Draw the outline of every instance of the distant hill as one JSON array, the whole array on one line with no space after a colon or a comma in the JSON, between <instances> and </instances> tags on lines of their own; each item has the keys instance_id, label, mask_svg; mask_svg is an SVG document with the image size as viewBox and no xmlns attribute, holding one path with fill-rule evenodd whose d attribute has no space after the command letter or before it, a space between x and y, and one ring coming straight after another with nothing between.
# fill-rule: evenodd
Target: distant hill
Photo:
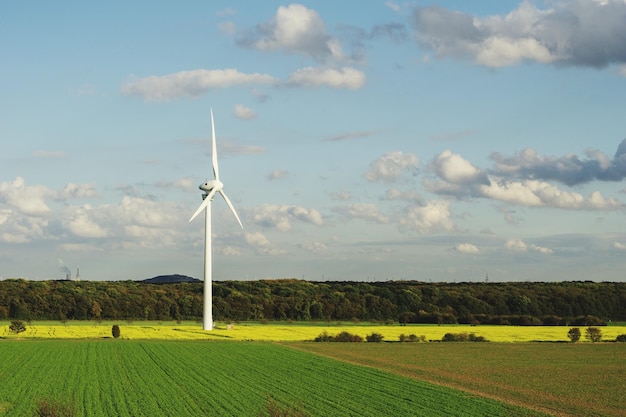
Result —
<instances>
[{"instance_id":1,"label":"distant hill","mask_svg":"<svg viewBox=\"0 0 626 417\"><path fill-rule=\"evenodd\" d=\"M138 283L151 284L162 284L183 283L193 283L202 282L201 280L187 276L183 275L175 274L170 275L164 275L158 276L140 281Z\"/></svg>"}]
</instances>

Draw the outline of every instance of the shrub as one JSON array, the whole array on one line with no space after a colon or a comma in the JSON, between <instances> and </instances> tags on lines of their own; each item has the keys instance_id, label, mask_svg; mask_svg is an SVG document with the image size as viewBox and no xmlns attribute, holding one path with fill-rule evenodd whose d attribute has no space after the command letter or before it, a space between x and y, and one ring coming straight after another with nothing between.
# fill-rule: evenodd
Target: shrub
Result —
<instances>
[{"instance_id":1,"label":"shrub","mask_svg":"<svg viewBox=\"0 0 626 417\"><path fill-rule=\"evenodd\" d=\"M596 327L588 327L585 333L585 337L590 341L594 343L596 342L600 342L602 338L602 333L600 329Z\"/></svg>"},{"instance_id":2,"label":"shrub","mask_svg":"<svg viewBox=\"0 0 626 417\"><path fill-rule=\"evenodd\" d=\"M580 329L578 328L571 328L568 332L568 334L567 335L570 340L575 343L576 342L580 339L581 335Z\"/></svg>"},{"instance_id":3,"label":"shrub","mask_svg":"<svg viewBox=\"0 0 626 417\"><path fill-rule=\"evenodd\" d=\"M626 343L626 334L620 334L622 335L618 335L616 339L616 342L622 342Z\"/></svg>"},{"instance_id":4,"label":"shrub","mask_svg":"<svg viewBox=\"0 0 626 417\"><path fill-rule=\"evenodd\" d=\"M343 331L336 336L334 341L339 342L362 342L363 338L362 337L358 335L352 334L346 331Z\"/></svg>"},{"instance_id":5,"label":"shrub","mask_svg":"<svg viewBox=\"0 0 626 417\"><path fill-rule=\"evenodd\" d=\"M40 417L73 417L77 415L75 409L70 405L47 399L43 399L36 402L36 407L35 416Z\"/></svg>"},{"instance_id":6,"label":"shrub","mask_svg":"<svg viewBox=\"0 0 626 417\"><path fill-rule=\"evenodd\" d=\"M324 331L324 332L317 336L314 340L316 342L330 342L334 341L334 337L328 334L328 332Z\"/></svg>"},{"instance_id":7,"label":"shrub","mask_svg":"<svg viewBox=\"0 0 626 417\"><path fill-rule=\"evenodd\" d=\"M12 320L10 325L9 326L10 331L16 334L18 334L25 331L26 329L25 325L24 324L21 320Z\"/></svg>"},{"instance_id":8,"label":"shrub","mask_svg":"<svg viewBox=\"0 0 626 417\"><path fill-rule=\"evenodd\" d=\"M473 333L468 334L466 333L447 333L443 336L442 341L445 342L487 342L487 339L482 336L478 336Z\"/></svg>"},{"instance_id":9,"label":"shrub","mask_svg":"<svg viewBox=\"0 0 626 417\"><path fill-rule=\"evenodd\" d=\"M375 332L371 334L366 336L366 341L369 342L382 342L384 338L385 337L381 334Z\"/></svg>"},{"instance_id":10,"label":"shrub","mask_svg":"<svg viewBox=\"0 0 626 417\"><path fill-rule=\"evenodd\" d=\"M325 330L324 332L317 336L314 340L316 342L362 342L363 338L358 335L352 334L346 331L344 331L334 336L329 335Z\"/></svg>"},{"instance_id":11,"label":"shrub","mask_svg":"<svg viewBox=\"0 0 626 417\"><path fill-rule=\"evenodd\" d=\"M115 338L119 338L120 336L120 329L118 325L113 325L112 328L112 336Z\"/></svg>"}]
</instances>

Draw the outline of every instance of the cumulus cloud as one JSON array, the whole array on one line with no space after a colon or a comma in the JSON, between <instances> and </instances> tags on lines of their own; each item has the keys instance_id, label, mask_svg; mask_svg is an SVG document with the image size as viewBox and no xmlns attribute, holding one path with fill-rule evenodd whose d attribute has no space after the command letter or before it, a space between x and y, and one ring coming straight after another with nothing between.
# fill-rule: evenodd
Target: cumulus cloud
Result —
<instances>
[{"instance_id":1,"label":"cumulus cloud","mask_svg":"<svg viewBox=\"0 0 626 417\"><path fill-rule=\"evenodd\" d=\"M607 198L597 191L592 192L586 197L576 192L564 190L542 179L558 179L567 184L579 184L582 177L580 172L568 165L566 161L580 160L574 157L560 158L552 158L538 157L534 151L527 150L510 159L493 153L492 158L496 163L494 169L486 171L480 170L459 155L447 150L436 156L429 165L429 169L437 177L424 179L423 183L429 191L443 195L452 195L458 198L486 198L507 203L530 207L548 207L571 210L616 210L625 208L624 203L613 198ZM612 161L605 157L598 151L588 151L588 155L594 155L593 163L586 162L581 164L590 167L584 177L588 180L614 180L617 173L623 170L622 165L626 166L626 139L620 146ZM595 169L595 173L590 176L589 172Z\"/></svg>"},{"instance_id":2,"label":"cumulus cloud","mask_svg":"<svg viewBox=\"0 0 626 417\"><path fill-rule=\"evenodd\" d=\"M256 113L251 109L243 105L239 104L238 103L235 107L234 113L237 118L245 120L249 120L253 119L257 117Z\"/></svg>"},{"instance_id":3,"label":"cumulus cloud","mask_svg":"<svg viewBox=\"0 0 626 417\"><path fill-rule=\"evenodd\" d=\"M75 207L67 211L69 215L64 218L63 226L76 236L90 238L102 238L108 236L109 232L103 227L96 223L96 222L90 215L93 211L90 205L86 205L81 207Z\"/></svg>"},{"instance_id":4,"label":"cumulus cloud","mask_svg":"<svg viewBox=\"0 0 626 417\"><path fill-rule=\"evenodd\" d=\"M259 255L270 256L275 256L286 255L287 253L286 251L275 247L274 246L265 235L259 232L245 234L245 239L248 244L249 245L254 248L255 252Z\"/></svg>"},{"instance_id":5,"label":"cumulus cloud","mask_svg":"<svg viewBox=\"0 0 626 417\"><path fill-rule=\"evenodd\" d=\"M556 157L538 155L534 149L528 148L516 153L511 157L506 157L498 153L492 153L490 157L495 163L493 172L498 175L505 175L531 179L554 180L570 186L589 182L594 180L607 181L622 181L626 176L626 138L620 144L612 159L598 150L588 150L586 154L587 158L580 158L576 155L572 154Z\"/></svg>"},{"instance_id":6,"label":"cumulus cloud","mask_svg":"<svg viewBox=\"0 0 626 417\"><path fill-rule=\"evenodd\" d=\"M453 232L458 230L451 218L451 213L449 207L449 202L444 200L435 200L427 202L423 205L416 205L408 207L397 219L400 229L406 231L415 231L421 234L428 234L440 232Z\"/></svg>"},{"instance_id":7,"label":"cumulus cloud","mask_svg":"<svg viewBox=\"0 0 626 417\"><path fill-rule=\"evenodd\" d=\"M531 244L530 248L534 251L538 252L542 254L552 254L554 251L551 249L546 247L542 247L534 244Z\"/></svg>"},{"instance_id":8,"label":"cumulus cloud","mask_svg":"<svg viewBox=\"0 0 626 417\"><path fill-rule=\"evenodd\" d=\"M343 59L343 53L338 40L330 36L327 32L325 24L317 12L299 4L292 4L288 6L280 6L271 20L258 25L238 40L238 44L242 46L269 52L280 51L287 53L304 55L312 58L317 61L322 62L332 59L337 60Z\"/></svg>"},{"instance_id":9,"label":"cumulus cloud","mask_svg":"<svg viewBox=\"0 0 626 417\"><path fill-rule=\"evenodd\" d=\"M483 173L469 162L457 154L453 154L450 150L445 150L436 157L429 165L429 169L437 174L441 178L449 183L460 185L462 185L479 182L484 182L485 178Z\"/></svg>"},{"instance_id":10,"label":"cumulus cloud","mask_svg":"<svg viewBox=\"0 0 626 417\"><path fill-rule=\"evenodd\" d=\"M407 172L415 173L418 165L418 159L416 155L412 154L405 154L400 151L388 153L377 159L371 162L369 170L364 175L367 180L373 182L377 181L392 182L400 178L403 173Z\"/></svg>"},{"instance_id":11,"label":"cumulus cloud","mask_svg":"<svg viewBox=\"0 0 626 417\"><path fill-rule=\"evenodd\" d=\"M96 189L95 184L80 184L68 183L64 189L57 192L56 198L60 200L72 199L87 198L94 198L100 196Z\"/></svg>"},{"instance_id":12,"label":"cumulus cloud","mask_svg":"<svg viewBox=\"0 0 626 417\"><path fill-rule=\"evenodd\" d=\"M249 209L249 218L256 224L265 227L271 228L283 232L291 230L293 221L299 221L305 223L309 223L320 227L324 223L322 215L316 210L293 205L263 205L255 208Z\"/></svg>"},{"instance_id":13,"label":"cumulus cloud","mask_svg":"<svg viewBox=\"0 0 626 417\"><path fill-rule=\"evenodd\" d=\"M380 210L376 205L368 203L353 203L345 206L337 207L333 210L341 215L350 219L360 219L381 224L389 223L390 219L384 214Z\"/></svg>"},{"instance_id":14,"label":"cumulus cloud","mask_svg":"<svg viewBox=\"0 0 626 417\"><path fill-rule=\"evenodd\" d=\"M17 177L12 182L7 181L0 183L0 203L3 203L15 209L24 214L34 216L44 216L52 211L45 201L46 197L54 197L54 191L40 185L31 186L27 186L23 177Z\"/></svg>"},{"instance_id":15,"label":"cumulus cloud","mask_svg":"<svg viewBox=\"0 0 626 417\"><path fill-rule=\"evenodd\" d=\"M476 245L469 243L462 243L454 246L454 250L457 252L465 254L476 254L480 253L480 251Z\"/></svg>"},{"instance_id":16,"label":"cumulus cloud","mask_svg":"<svg viewBox=\"0 0 626 417\"><path fill-rule=\"evenodd\" d=\"M163 76L152 76L131 80L123 86L122 93L131 96L137 96L149 101L166 101L186 97L198 97L211 89L231 87L239 85L260 84L274 84L278 81L274 77L264 74L257 73L247 74L234 69L221 69L211 70L200 69L189 71L183 71Z\"/></svg>"},{"instance_id":17,"label":"cumulus cloud","mask_svg":"<svg viewBox=\"0 0 626 417\"><path fill-rule=\"evenodd\" d=\"M507 241L506 240L504 247L508 250L512 252L522 253L527 251L528 249L527 245L522 240L518 239L511 239Z\"/></svg>"},{"instance_id":18,"label":"cumulus cloud","mask_svg":"<svg viewBox=\"0 0 626 417\"><path fill-rule=\"evenodd\" d=\"M578 66L601 68L611 64L622 64L626 62L626 3L622 0L609 0L602 2L583 0L548 2L551 7L543 9L528 1L523 1L516 9L505 15L477 16L436 6L416 7L413 11L411 21L418 44L435 52L438 57L449 57L471 60L480 65L491 67L500 67L514 65L526 61L557 65Z\"/></svg>"},{"instance_id":19,"label":"cumulus cloud","mask_svg":"<svg viewBox=\"0 0 626 417\"><path fill-rule=\"evenodd\" d=\"M510 239L506 241L504 246L508 251L516 253L524 253L530 250L536 252L547 255L551 254L555 251L549 248L540 246L533 244L528 245L520 239Z\"/></svg>"},{"instance_id":20,"label":"cumulus cloud","mask_svg":"<svg viewBox=\"0 0 626 417\"><path fill-rule=\"evenodd\" d=\"M311 67L305 67L293 72L285 83L289 87L327 87L354 90L360 89L365 84L366 78L365 74L361 71L348 67L344 67L337 69L333 68Z\"/></svg>"},{"instance_id":21,"label":"cumulus cloud","mask_svg":"<svg viewBox=\"0 0 626 417\"><path fill-rule=\"evenodd\" d=\"M505 202L532 207L548 207L572 210L614 210L624 208L624 203L612 198L605 198L597 191L592 192L586 199L580 193L564 191L546 182L533 180L517 181L509 181L498 179L494 177L489 177L490 181L489 185L480 185L477 190L481 196Z\"/></svg>"}]
</instances>

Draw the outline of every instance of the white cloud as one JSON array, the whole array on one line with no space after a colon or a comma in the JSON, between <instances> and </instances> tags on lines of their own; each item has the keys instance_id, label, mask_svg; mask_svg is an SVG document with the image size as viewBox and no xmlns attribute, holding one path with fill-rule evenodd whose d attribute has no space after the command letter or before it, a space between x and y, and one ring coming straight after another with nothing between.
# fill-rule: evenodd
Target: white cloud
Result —
<instances>
[{"instance_id":1,"label":"white cloud","mask_svg":"<svg viewBox=\"0 0 626 417\"><path fill-rule=\"evenodd\" d=\"M257 117L256 113L251 109L245 106L240 104L236 104L235 107L234 113L235 115L238 119L249 120L253 119Z\"/></svg>"},{"instance_id":2,"label":"white cloud","mask_svg":"<svg viewBox=\"0 0 626 417\"><path fill-rule=\"evenodd\" d=\"M329 251L328 247L324 244L320 242L306 242L301 244L298 246L309 252L319 255L324 255L329 253Z\"/></svg>"},{"instance_id":3,"label":"white cloud","mask_svg":"<svg viewBox=\"0 0 626 417\"><path fill-rule=\"evenodd\" d=\"M489 185L480 185L478 189L481 195L488 198L520 205L532 207L548 207L572 210L614 210L624 208L624 204L616 199L610 198L604 198L598 191L592 192L586 200L581 194L574 192L569 192L561 190L557 187L543 181L530 180L520 181L509 181L489 176L490 181Z\"/></svg>"},{"instance_id":4,"label":"white cloud","mask_svg":"<svg viewBox=\"0 0 626 417\"><path fill-rule=\"evenodd\" d=\"M367 180L372 182L377 181L392 182L398 179L405 171L415 173L418 165L418 159L416 155L412 154L405 154L400 151L397 151L388 153L370 163L370 168L364 175Z\"/></svg>"},{"instance_id":5,"label":"white cloud","mask_svg":"<svg viewBox=\"0 0 626 417\"><path fill-rule=\"evenodd\" d=\"M95 198L101 195L97 192L95 184L80 184L68 183L65 188L57 193L56 198L60 200L72 199L76 199Z\"/></svg>"},{"instance_id":6,"label":"white cloud","mask_svg":"<svg viewBox=\"0 0 626 417\"><path fill-rule=\"evenodd\" d=\"M317 12L299 4L292 4L288 6L280 6L274 16L270 21L257 25L254 32L250 33L239 41L241 45L269 52L280 51L305 55L322 62L330 59L339 60L343 59L343 53L338 41L327 33L325 24Z\"/></svg>"},{"instance_id":7,"label":"white cloud","mask_svg":"<svg viewBox=\"0 0 626 417\"><path fill-rule=\"evenodd\" d=\"M400 7L396 2L388 0L388 1L385 2L385 6L396 12L400 11Z\"/></svg>"},{"instance_id":8,"label":"white cloud","mask_svg":"<svg viewBox=\"0 0 626 417\"><path fill-rule=\"evenodd\" d=\"M101 238L109 236L109 232L90 218L90 214L93 213L92 208L87 205L80 207L76 207L72 209L73 213L64 220L64 227L68 229L73 234L78 237L95 238Z\"/></svg>"},{"instance_id":9,"label":"white cloud","mask_svg":"<svg viewBox=\"0 0 626 417\"><path fill-rule=\"evenodd\" d=\"M535 251L544 254L553 254L554 251L551 249L546 247L542 247L534 244L531 244L530 248Z\"/></svg>"},{"instance_id":10,"label":"white cloud","mask_svg":"<svg viewBox=\"0 0 626 417\"><path fill-rule=\"evenodd\" d=\"M279 249L274 247L264 234L258 232L253 233L246 233L245 238L247 243L254 248L255 252L260 255L273 256L279 256L288 254L285 250Z\"/></svg>"},{"instance_id":11,"label":"white cloud","mask_svg":"<svg viewBox=\"0 0 626 417\"><path fill-rule=\"evenodd\" d=\"M528 248L526 244L521 240L519 239L510 239L504 245L506 249L512 252L517 252L519 253L526 252Z\"/></svg>"},{"instance_id":12,"label":"white cloud","mask_svg":"<svg viewBox=\"0 0 626 417\"><path fill-rule=\"evenodd\" d=\"M548 2L551 8L539 9L533 2L523 1L516 9L505 15L477 16L436 6L416 7L413 12L412 22L417 42L422 46L434 51L438 57L452 57L471 60L480 65L491 67L500 67L514 65L524 61L538 62L544 64L584 66L600 68L615 63L626 63L624 46L626 39L626 1L591 2L586 0Z\"/></svg>"},{"instance_id":13,"label":"white cloud","mask_svg":"<svg viewBox=\"0 0 626 417\"><path fill-rule=\"evenodd\" d=\"M45 201L45 197L54 197L54 192L46 187L40 185L32 186L27 186L22 177L17 177L13 182L4 182L0 183L0 201L16 209L21 213L33 216L43 216L48 214L52 211Z\"/></svg>"},{"instance_id":14,"label":"white cloud","mask_svg":"<svg viewBox=\"0 0 626 417\"><path fill-rule=\"evenodd\" d=\"M528 245L520 239L510 239L506 241L504 246L508 251L518 253L525 253L530 250L547 255L555 253L551 248L544 247L533 244Z\"/></svg>"},{"instance_id":15,"label":"white cloud","mask_svg":"<svg viewBox=\"0 0 626 417\"><path fill-rule=\"evenodd\" d=\"M458 230L451 219L451 213L449 209L449 202L444 200L428 201L425 205L417 206L411 206L406 209L405 212L398 217L398 222L401 230L415 231L421 234L429 234L439 232L453 232Z\"/></svg>"},{"instance_id":16,"label":"white cloud","mask_svg":"<svg viewBox=\"0 0 626 417\"><path fill-rule=\"evenodd\" d=\"M365 84L366 78L364 73L353 68L345 67L339 69L331 68L307 67L293 72L286 81L286 85L297 87L323 87L340 88L352 90L360 89Z\"/></svg>"},{"instance_id":17,"label":"white cloud","mask_svg":"<svg viewBox=\"0 0 626 417\"><path fill-rule=\"evenodd\" d=\"M351 219L360 219L381 224L389 223L390 219L380 211L380 210L376 205L368 203L353 203L345 206L335 208L334 211L342 215Z\"/></svg>"},{"instance_id":18,"label":"white cloud","mask_svg":"<svg viewBox=\"0 0 626 417\"><path fill-rule=\"evenodd\" d=\"M400 200L404 201L419 202L423 200L418 193L413 189L406 191L401 191L392 187L391 189L386 190L385 199L390 200Z\"/></svg>"},{"instance_id":19,"label":"white cloud","mask_svg":"<svg viewBox=\"0 0 626 417\"><path fill-rule=\"evenodd\" d=\"M250 219L256 224L261 226L275 229L279 231L284 232L291 230L293 221L295 220L320 226L324 223L322 215L316 209L307 209L303 207L292 205L263 205L248 210Z\"/></svg>"},{"instance_id":20,"label":"white cloud","mask_svg":"<svg viewBox=\"0 0 626 417\"><path fill-rule=\"evenodd\" d=\"M222 255L229 256L238 256L242 253L241 252L238 248L233 247L233 246L226 245L224 246L219 246L215 248L216 252Z\"/></svg>"},{"instance_id":21,"label":"white cloud","mask_svg":"<svg viewBox=\"0 0 626 417\"><path fill-rule=\"evenodd\" d=\"M476 245L469 243L462 243L454 246L454 250L460 253L467 254L476 254L480 253L480 251Z\"/></svg>"},{"instance_id":22,"label":"white cloud","mask_svg":"<svg viewBox=\"0 0 626 417\"><path fill-rule=\"evenodd\" d=\"M227 69L211 70L199 69L190 71L181 71L173 74L162 76L152 76L129 81L122 89L122 94L141 97L148 101L164 101L187 97L197 97L212 89L251 84L275 84L277 80L273 76L257 73L247 74L234 69Z\"/></svg>"},{"instance_id":23,"label":"white cloud","mask_svg":"<svg viewBox=\"0 0 626 417\"><path fill-rule=\"evenodd\" d=\"M613 241L613 247L619 250L623 250L626 251L626 244L624 244L620 242L615 241L614 243Z\"/></svg>"},{"instance_id":24,"label":"white cloud","mask_svg":"<svg viewBox=\"0 0 626 417\"><path fill-rule=\"evenodd\" d=\"M436 157L434 159L429 165L429 169L434 172L440 177L446 181L453 184L467 184L475 182L482 175L480 171L469 162L457 154L453 154L450 150L445 150Z\"/></svg>"}]
</instances>

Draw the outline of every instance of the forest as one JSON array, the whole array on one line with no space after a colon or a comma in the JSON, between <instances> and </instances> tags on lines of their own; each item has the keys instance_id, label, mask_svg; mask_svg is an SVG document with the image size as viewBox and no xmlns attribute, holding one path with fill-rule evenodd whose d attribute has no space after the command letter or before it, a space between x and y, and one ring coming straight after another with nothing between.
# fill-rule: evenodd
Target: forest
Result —
<instances>
[{"instance_id":1,"label":"forest","mask_svg":"<svg viewBox=\"0 0 626 417\"><path fill-rule=\"evenodd\" d=\"M606 282L496 282L430 283L415 281L355 282L322 282L291 279L213 282L213 313L216 321L364 321L397 323L548 325L604 325L611 321L626 321L626 283ZM148 284L135 281L32 281L21 279L0 280L0 319L41 320L201 320L203 305L203 283Z\"/></svg>"}]
</instances>

